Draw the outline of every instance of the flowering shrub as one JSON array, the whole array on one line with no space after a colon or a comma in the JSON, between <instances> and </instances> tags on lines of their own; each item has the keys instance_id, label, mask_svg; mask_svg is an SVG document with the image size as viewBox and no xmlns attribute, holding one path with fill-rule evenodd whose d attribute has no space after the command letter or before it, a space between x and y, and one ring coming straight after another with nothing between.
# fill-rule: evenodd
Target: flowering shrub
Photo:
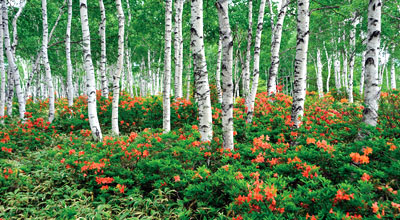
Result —
<instances>
[{"instance_id":1,"label":"flowering shrub","mask_svg":"<svg viewBox=\"0 0 400 220\"><path fill-rule=\"evenodd\" d=\"M398 181L400 177L400 140L399 133L400 113L394 110L400 103L398 91L388 94L382 94L379 122L377 128L367 128L361 123L363 106L349 103L339 93L327 94L321 99L313 92L308 93L302 125L298 130L291 130L291 97L279 93L270 98L265 92L257 94L253 123L246 124L246 110L243 99L237 98L234 109L235 151L222 150L221 110L219 104L213 104L214 138L209 144L200 142L197 121L197 104L192 100L179 99L171 103L171 119L172 131L167 134L161 133L162 101L160 97L139 98L122 93L120 101L120 137L105 136L101 143L92 142L87 116L87 102L85 97L78 97L70 109L64 99L58 99L56 120L50 125L43 118L46 102L37 103L29 102L27 108L31 110L25 122L17 122L12 118L7 118L0 134L0 207L14 207L0 213L0 218L51 216L55 218L79 218L95 211L105 218L141 217L151 215L164 219L217 219L368 219L381 218L394 219L400 217L400 202ZM110 130L111 100L98 96L98 108L100 121L104 130ZM14 195L26 196L34 193L52 200L47 205L55 211L41 211L40 200L24 200ZM66 202L59 195L65 194L77 199L77 203ZM363 139L357 139L360 129L368 130L369 135ZM56 202L61 200L72 208L63 211L56 207L63 206ZM79 199L73 196L78 189L83 191ZM35 182L31 175L43 182ZM22 201L33 201L29 205ZM85 211L79 211L81 207L86 207ZM45 194L49 189L52 194ZM44 178L52 180L47 183Z\"/></svg>"}]
</instances>

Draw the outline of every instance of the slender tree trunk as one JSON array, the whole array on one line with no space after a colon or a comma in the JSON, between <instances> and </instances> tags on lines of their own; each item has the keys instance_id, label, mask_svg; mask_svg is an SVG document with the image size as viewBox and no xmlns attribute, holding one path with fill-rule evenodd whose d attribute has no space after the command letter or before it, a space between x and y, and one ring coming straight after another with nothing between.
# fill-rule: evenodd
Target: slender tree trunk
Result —
<instances>
[{"instance_id":1,"label":"slender tree trunk","mask_svg":"<svg viewBox=\"0 0 400 220\"><path fill-rule=\"evenodd\" d=\"M243 80L243 93L245 100L247 100L250 92L250 66L251 54L252 36L252 32L253 20L252 16L253 2L252 0L248 0L248 9L249 7L248 16L249 25L248 28L247 42L246 55L246 59L244 67Z\"/></svg>"},{"instance_id":2,"label":"slender tree trunk","mask_svg":"<svg viewBox=\"0 0 400 220\"><path fill-rule=\"evenodd\" d=\"M341 73L340 69L341 65L339 57L339 53L337 51L336 54L335 52L333 56L334 58L334 66L335 82L335 86L338 91L341 89L341 82L340 71Z\"/></svg>"},{"instance_id":3,"label":"slender tree trunk","mask_svg":"<svg viewBox=\"0 0 400 220\"><path fill-rule=\"evenodd\" d=\"M46 78L49 95L49 120L50 124L54 119L55 115L55 98L54 96L55 92L52 77L51 70L49 62L47 49L48 45L48 33L47 12L47 0L42 0L42 6L43 26L43 42L42 46L43 56L43 60L46 74Z\"/></svg>"},{"instance_id":4,"label":"slender tree trunk","mask_svg":"<svg viewBox=\"0 0 400 220\"><path fill-rule=\"evenodd\" d=\"M378 83L378 56L380 45L381 23L381 18L382 0L370 0L368 10L368 26L367 45L365 67L365 74L366 84L364 102L365 107L363 111L363 122L367 124L367 125L376 126L378 118L378 103L380 96L380 89Z\"/></svg>"},{"instance_id":5,"label":"slender tree trunk","mask_svg":"<svg viewBox=\"0 0 400 220\"><path fill-rule=\"evenodd\" d=\"M322 71L323 67L321 59L321 53L319 47L317 50L317 85L319 97L322 98L324 94L323 93L323 86Z\"/></svg>"},{"instance_id":6,"label":"slender tree trunk","mask_svg":"<svg viewBox=\"0 0 400 220\"><path fill-rule=\"evenodd\" d=\"M199 130L201 137L201 141L211 141L213 133L212 132L212 115L209 84L206 60L205 56L204 45L203 22L203 0L191 0L191 46L193 54L194 78L196 88L195 97L198 103L199 111Z\"/></svg>"},{"instance_id":7,"label":"slender tree trunk","mask_svg":"<svg viewBox=\"0 0 400 220\"><path fill-rule=\"evenodd\" d=\"M11 47L14 58L15 56L15 54L16 48L18 44L18 37L17 26L17 22L26 4L26 1L24 0L22 1L21 1L17 12L14 17L12 21L13 33L13 39Z\"/></svg>"},{"instance_id":8,"label":"slender tree trunk","mask_svg":"<svg viewBox=\"0 0 400 220\"><path fill-rule=\"evenodd\" d=\"M352 24L352 28L350 31L350 49L351 47L350 54L349 68L348 83L348 92L349 102L352 103L354 102L353 93L353 81L355 58L355 48L356 40L355 42L356 33L356 29L357 21L356 14L354 11L353 16Z\"/></svg>"},{"instance_id":9,"label":"slender tree trunk","mask_svg":"<svg viewBox=\"0 0 400 220\"><path fill-rule=\"evenodd\" d=\"M253 115L254 108L254 104L256 96L258 86L259 72L260 52L261 40L262 31L263 27L264 13L266 1L265 0L261 0L259 13L258 17L258 21L256 35L254 50L254 60L252 88L247 100L246 99L247 116L247 120L246 118L247 123L251 123Z\"/></svg>"},{"instance_id":10,"label":"slender tree trunk","mask_svg":"<svg viewBox=\"0 0 400 220\"><path fill-rule=\"evenodd\" d=\"M232 150L234 149L233 126L233 93L232 70L233 44L229 19L228 4L228 0L219 0L215 3L218 11L220 34L220 39L222 39L222 66L221 70L222 78L222 88L223 92L222 105L222 116L223 138L223 148Z\"/></svg>"},{"instance_id":11,"label":"slender tree trunk","mask_svg":"<svg viewBox=\"0 0 400 220\"><path fill-rule=\"evenodd\" d=\"M324 43L324 48L327 61L328 73L326 84L326 92L328 93L330 89L330 81L331 73L332 61L331 56L329 56L328 52L325 46L325 45Z\"/></svg>"},{"instance_id":12,"label":"slender tree trunk","mask_svg":"<svg viewBox=\"0 0 400 220\"><path fill-rule=\"evenodd\" d=\"M88 98L88 111L89 121L93 137L97 141L102 141L102 134L97 114L96 101L95 78L92 60L91 54L90 37L90 33L88 21L87 4L87 0L80 0L80 10L82 31L83 41L83 52L85 68L86 70L87 82L86 86Z\"/></svg>"},{"instance_id":13,"label":"slender tree trunk","mask_svg":"<svg viewBox=\"0 0 400 220\"><path fill-rule=\"evenodd\" d=\"M25 90L24 97L25 101L28 99L30 91L31 84L33 79L34 75L39 72L40 68L39 64L42 57L43 52L41 48L36 57L35 60L34 64L30 73L28 77L28 79L25 85ZM64 0L64 1L63 5L59 8L59 14L51 30L48 38L48 42L51 42L52 37L55 30L64 12L64 10L63 10L65 6L66 0Z\"/></svg>"},{"instance_id":14,"label":"slender tree trunk","mask_svg":"<svg viewBox=\"0 0 400 220\"><path fill-rule=\"evenodd\" d=\"M362 56L362 69L360 81L360 91L359 89L360 96L363 96L364 95L364 91L365 75L365 61L366 53L367 52L363 51Z\"/></svg>"},{"instance_id":15,"label":"slender tree trunk","mask_svg":"<svg viewBox=\"0 0 400 220\"><path fill-rule=\"evenodd\" d=\"M190 87L191 83L192 67L192 56L191 51L188 58L189 59L188 63L189 62L187 74L187 78L186 95L186 99L189 100L190 98L190 93L191 89Z\"/></svg>"},{"instance_id":16,"label":"slender tree trunk","mask_svg":"<svg viewBox=\"0 0 400 220\"><path fill-rule=\"evenodd\" d=\"M100 11L101 17L101 21L99 27L101 46L100 69L101 87L102 92L102 96L108 98L109 93L108 82L106 74L106 65L107 61L106 52L106 15L103 0L99 0Z\"/></svg>"},{"instance_id":17,"label":"slender tree trunk","mask_svg":"<svg viewBox=\"0 0 400 220\"><path fill-rule=\"evenodd\" d=\"M392 58L391 71L391 75L390 79L391 83L391 88L392 90L396 89L396 76L395 65L395 61L393 57ZM0 61L1 63L1 59Z\"/></svg>"},{"instance_id":18,"label":"slender tree trunk","mask_svg":"<svg viewBox=\"0 0 400 220\"><path fill-rule=\"evenodd\" d=\"M0 123L4 123L4 121L3 119L5 115L5 103L6 105L5 88L6 80L4 62L4 46L3 48L4 38L3 29L0 25L0 81L1 79L0 93ZM2 10L0 10L0 24L1 26L2 24ZM4 2L0 2L2 5L3 3ZM1 8L3 6L1 5L0 5Z\"/></svg>"},{"instance_id":19,"label":"slender tree trunk","mask_svg":"<svg viewBox=\"0 0 400 220\"><path fill-rule=\"evenodd\" d=\"M218 46L217 62L216 75L216 85L218 98L218 102L222 104L222 100L223 100L222 96L221 81L221 71L222 53L222 36L219 37Z\"/></svg>"},{"instance_id":20,"label":"slender tree trunk","mask_svg":"<svg viewBox=\"0 0 400 220\"><path fill-rule=\"evenodd\" d=\"M118 136L119 134L119 125L118 116L119 118L118 111L119 103L120 85L120 81L121 73L123 69L124 59L124 47L125 49L124 40L124 31L125 19L123 10L121 0L116 0L116 6L119 26L118 24L118 54L117 67L113 77L113 89L112 112L112 132L113 134Z\"/></svg>"},{"instance_id":21,"label":"slender tree trunk","mask_svg":"<svg viewBox=\"0 0 400 220\"><path fill-rule=\"evenodd\" d=\"M71 51L71 47L70 43L71 39L71 33L72 13L72 0L68 0L68 18L67 22L66 41L65 39L66 46L66 50L67 70L67 89L68 101L68 105L70 108L73 104L73 95L74 93L72 79L73 69L72 71Z\"/></svg>"},{"instance_id":22,"label":"slender tree trunk","mask_svg":"<svg viewBox=\"0 0 400 220\"><path fill-rule=\"evenodd\" d=\"M280 48L282 33L282 29L288 5L287 0L282 0L282 7L280 10L276 24L274 27L273 32L273 36L271 50L271 64L269 73L269 77L267 90L269 95L272 95L276 93L276 86L277 84L276 79L277 77L280 60L279 56Z\"/></svg>"},{"instance_id":23,"label":"slender tree trunk","mask_svg":"<svg viewBox=\"0 0 400 220\"><path fill-rule=\"evenodd\" d=\"M293 102L292 107L291 119L293 123L293 128L299 128L304 111L304 105L306 94L306 88L307 66L307 58L309 35L309 22L310 18L309 9L309 0L298 0L297 25L297 40L294 76Z\"/></svg>"},{"instance_id":24,"label":"slender tree trunk","mask_svg":"<svg viewBox=\"0 0 400 220\"><path fill-rule=\"evenodd\" d=\"M14 81L14 83L17 95L19 107L20 118L24 120L25 108L25 103L24 96L23 92L21 88L19 71L15 63L15 58L13 55L10 40L10 38L8 26L8 14L7 3L3 0L2 0L3 20L3 25L5 45L7 60L8 60L9 70L11 76L11 81ZM8 98L12 103L12 99L13 93L11 93Z\"/></svg>"},{"instance_id":25,"label":"slender tree trunk","mask_svg":"<svg viewBox=\"0 0 400 220\"><path fill-rule=\"evenodd\" d=\"M172 24L172 0L166 0L165 9L165 44L164 65L164 69L163 92L163 125L164 133L168 133L171 129L170 119L171 115L170 109L171 75L171 58Z\"/></svg>"},{"instance_id":26,"label":"slender tree trunk","mask_svg":"<svg viewBox=\"0 0 400 220\"><path fill-rule=\"evenodd\" d=\"M343 84L347 92L348 88L348 59L347 50L345 50L343 54L343 69L342 76Z\"/></svg>"},{"instance_id":27,"label":"slender tree trunk","mask_svg":"<svg viewBox=\"0 0 400 220\"><path fill-rule=\"evenodd\" d=\"M175 30L174 28L175 35L174 44L175 54L174 58L175 64L175 77L174 84L175 98L182 98L183 94L182 87L182 68L183 62L181 48L182 44L182 17L184 0L176 0L175 9L176 9L175 20Z\"/></svg>"}]
</instances>

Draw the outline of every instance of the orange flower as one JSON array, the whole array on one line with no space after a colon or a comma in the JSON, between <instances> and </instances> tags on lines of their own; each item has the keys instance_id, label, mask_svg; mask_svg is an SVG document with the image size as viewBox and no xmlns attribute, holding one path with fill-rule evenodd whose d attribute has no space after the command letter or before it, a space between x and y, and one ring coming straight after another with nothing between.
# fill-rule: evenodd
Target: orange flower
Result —
<instances>
[{"instance_id":1,"label":"orange flower","mask_svg":"<svg viewBox=\"0 0 400 220\"><path fill-rule=\"evenodd\" d=\"M178 175L176 176L174 176L174 180L175 182L179 182L180 180L180 176Z\"/></svg>"},{"instance_id":2,"label":"orange flower","mask_svg":"<svg viewBox=\"0 0 400 220\"><path fill-rule=\"evenodd\" d=\"M307 141L306 139L307 144L311 144L311 143L315 144L316 142L315 138L307 138Z\"/></svg>"},{"instance_id":3,"label":"orange flower","mask_svg":"<svg viewBox=\"0 0 400 220\"><path fill-rule=\"evenodd\" d=\"M377 202L373 203L372 208L371 206L373 213L377 213L379 210L379 208Z\"/></svg>"},{"instance_id":4,"label":"orange flower","mask_svg":"<svg viewBox=\"0 0 400 220\"><path fill-rule=\"evenodd\" d=\"M362 150L365 156L366 154L366 156L372 153L373 151L373 149L369 147L365 147L367 148L363 148L363 150Z\"/></svg>"},{"instance_id":5,"label":"orange flower","mask_svg":"<svg viewBox=\"0 0 400 220\"><path fill-rule=\"evenodd\" d=\"M244 179L244 177L242 173L240 172L238 172L235 178L238 180L240 179Z\"/></svg>"},{"instance_id":6,"label":"orange flower","mask_svg":"<svg viewBox=\"0 0 400 220\"><path fill-rule=\"evenodd\" d=\"M371 176L365 173L364 173L361 178L362 181L369 181L371 177Z\"/></svg>"}]
</instances>

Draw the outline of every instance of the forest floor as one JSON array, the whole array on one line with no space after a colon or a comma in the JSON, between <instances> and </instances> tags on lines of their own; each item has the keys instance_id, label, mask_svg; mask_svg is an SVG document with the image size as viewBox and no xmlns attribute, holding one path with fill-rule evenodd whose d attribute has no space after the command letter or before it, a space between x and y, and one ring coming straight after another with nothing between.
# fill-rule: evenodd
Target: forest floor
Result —
<instances>
[{"instance_id":1,"label":"forest floor","mask_svg":"<svg viewBox=\"0 0 400 220\"><path fill-rule=\"evenodd\" d=\"M46 123L47 102L27 102L27 119L23 124L15 118L6 118L0 130L0 219L233 219L394 219L400 217L400 197L398 193L400 173L400 99L398 90L391 93L383 93L380 101L379 122L376 128L365 127L361 122L363 109L359 96L354 104L348 103L341 93L327 94L321 99L313 92L307 94L304 122L299 130L292 130L290 121L291 97L279 93L272 98L263 93L257 95L254 122L246 125L244 101L237 98L234 109L235 151L222 150L221 108L219 104L213 102L213 123L214 135L212 143L200 143L197 123L197 105L188 100L177 100L171 104L172 132L162 135L162 102L160 97L140 98L122 94L120 104L120 137L111 137L111 100L98 96L98 112L104 135L103 141L98 143L92 141L87 115L87 101L85 97L76 98L73 108L68 108L66 99L57 100L56 120L51 124ZM360 131L369 134L363 139L358 138Z\"/></svg>"}]
</instances>

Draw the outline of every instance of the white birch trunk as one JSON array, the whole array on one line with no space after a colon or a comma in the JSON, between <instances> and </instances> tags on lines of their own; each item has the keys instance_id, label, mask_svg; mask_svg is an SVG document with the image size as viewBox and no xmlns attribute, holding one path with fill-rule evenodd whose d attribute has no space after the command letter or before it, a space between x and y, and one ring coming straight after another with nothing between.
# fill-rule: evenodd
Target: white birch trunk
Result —
<instances>
[{"instance_id":1,"label":"white birch trunk","mask_svg":"<svg viewBox=\"0 0 400 220\"><path fill-rule=\"evenodd\" d=\"M222 119L223 141L223 148L232 150L234 149L233 126L233 91L232 72L232 68L233 46L233 42L231 34L231 30L229 20L228 4L228 0L219 0L215 3L218 11L219 22L220 38L222 41L222 64L221 66L223 98L222 99Z\"/></svg>"},{"instance_id":2,"label":"white birch trunk","mask_svg":"<svg viewBox=\"0 0 400 220\"><path fill-rule=\"evenodd\" d=\"M395 63L394 58L392 58L391 71L391 75L390 79L391 83L391 88L392 90L396 89L396 78ZM0 61L1 63L1 59Z\"/></svg>"},{"instance_id":3,"label":"white birch trunk","mask_svg":"<svg viewBox=\"0 0 400 220\"><path fill-rule=\"evenodd\" d=\"M324 43L324 48L327 61L328 73L327 79L326 82L326 92L328 93L330 89L330 79L331 75L332 61L331 56L329 56L328 52L325 46L325 45Z\"/></svg>"},{"instance_id":4,"label":"white birch trunk","mask_svg":"<svg viewBox=\"0 0 400 220\"><path fill-rule=\"evenodd\" d=\"M324 94L323 93L323 86L322 71L323 67L321 59L321 53L319 47L317 50L317 85L319 97L322 98Z\"/></svg>"},{"instance_id":5,"label":"white birch trunk","mask_svg":"<svg viewBox=\"0 0 400 220\"><path fill-rule=\"evenodd\" d=\"M252 0L248 0L248 9L249 7L248 16L248 20L249 24L248 29L247 39L246 58L243 75L243 95L245 99L246 100L247 100L250 93L250 66L251 54L252 36L252 32L253 20L252 16L253 2Z\"/></svg>"},{"instance_id":6,"label":"white birch trunk","mask_svg":"<svg viewBox=\"0 0 400 220\"><path fill-rule=\"evenodd\" d=\"M87 4L87 0L80 0L80 10L82 31L83 43L83 50L84 62L86 73L87 81L86 87L88 98L88 111L89 121L92 133L93 138L97 141L102 141L102 134L97 114L97 109L95 83L95 78L92 60L91 54L90 39L90 33L88 21Z\"/></svg>"},{"instance_id":7,"label":"white birch trunk","mask_svg":"<svg viewBox=\"0 0 400 220\"><path fill-rule=\"evenodd\" d=\"M3 29L0 25L0 79L1 86L0 84L0 122L3 123L4 123L3 117L5 116L5 103L6 105L5 88L6 80L4 62L4 53L3 40L4 38ZM2 10L0 10L0 24L1 26L2 24ZM0 5L1 8L3 6L1 5ZM3 4L2 1L1 4Z\"/></svg>"},{"instance_id":8,"label":"white birch trunk","mask_svg":"<svg viewBox=\"0 0 400 220\"><path fill-rule=\"evenodd\" d=\"M293 100L291 118L294 128L299 128L304 111L304 105L306 94L306 88L307 66L307 58L309 35L309 22L310 18L309 9L309 0L298 0L297 21L297 40L294 76Z\"/></svg>"},{"instance_id":9,"label":"white birch trunk","mask_svg":"<svg viewBox=\"0 0 400 220\"><path fill-rule=\"evenodd\" d=\"M260 51L261 42L261 38L263 26L264 14L266 1L265 0L261 0L259 13L258 17L258 21L256 34L254 50L254 57L253 78L251 91L246 101L247 114L247 118L246 119L247 123L251 123L253 115L254 108L254 104L256 96L258 86L259 74Z\"/></svg>"},{"instance_id":10,"label":"white birch trunk","mask_svg":"<svg viewBox=\"0 0 400 220\"><path fill-rule=\"evenodd\" d=\"M107 61L106 52L106 14L104 5L103 0L99 0L100 11L101 17L101 21L99 27L100 38L101 46L100 68L101 88L102 92L102 96L108 98L109 93L108 82L106 74L106 65Z\"/></svg>"},{"instance_id":11,"label":"white birch trunk","mask_svg":"<svg viewBox=\"0 0 400 220\"><path fill-rule=\"evenodd\" d=\"M273 32L273 36L271 50L271 64L269 73L269 77L267 90L269 95L272 95L276 93L276 87L277 83L276 81L280 60L279 56L283 25L288 5L287 0L282 0L282 7L279 12L277 21L275 26L274 27Z\"/></svg>"},{"instance_id":12,"label":"white birch trunk","mask_svg":"<svg viewBox=\"0 0 400 220\"><path fill-rule=\"evenodd\" d=\"M72 70L71 51L71 42L70 44L71 38L71 33L72 13L72 0L68 0L68 14L67 27L65 45L66 43L66 51L67 71L67 91L68 101L68 105L70 108L73 104L74 91L72 79L73 69Z\"/></svg>"},{"instance_id":13,"label":"white birch trunk","mask_svg":"<svg viewBox=\"0 0 400 220\"><path fill-rule=\"evenodd\" d=\"M11 47L14 58L15 56L16 48L18 44L18 37L17 26L17 22L26 4L26 1L22 0L20 3L18 10L14 17L12 21L13 33L13 39Z\"/></svg>"},{"instance_id":14,"label":"white birch trunk","mask_svg":"<svg viewBox=\"0 0 400 220\"><path fill-rule=\"evenodd\" d=\"M350 56L349 66L348 85L348 93L349 103L353 103L354 102L353 93L353 81L355 58L355 49L356 39L355 41L356 33L356 29L357 21L356 14L354 11L353 16L352 24L352 28L350 31Z\"/></svg>"},{"instance_id":15,"label":"white birch trunk","mask_svg":"<svg viewBox=\"0 0 400 220\"><path fill-rule=\"evenodd\" d=\"M48 57L48 53L47 49L48 45L48 32L47 11L47 0L42 0L42 4L43 34L43 45L42 43L43 60L46 74L46 78L49 95L49 120L50 124L54 119L55 115L55 96L54 98L55 92L52 77L51 70Z\"/></svg>"},{"instance_id":16,"label":"white birch trunk","mask_svg":"<svg viewBox=\"0 0 400 220\"><path fill-rule=\"evenodd\" d=\"M221 81L221 71L222 53L222 36L219 37L218 46L217 62L216 75L216 85L218 98L218 102L222 104L222 100L223 100L222 96Z\"/></svg>"},{"instance_id":17,"label":"white birch trunk","mask_svg":"<svg viewBox=\"0 0 400 220\"><path fill-rule=\"evenodd\" d=\"M163 127L164 133L168 133L171 129L170 118L171 112L170 107L171 73L171 58L172 24L172 0L166 0L165 3L165 45L164 64L163 97Z\"/></svg>"},{"instance_id":18,"label":"white birch trunk","mask_svg":"<svg viewBox=\"0 0 400 220\"><path fill-rule=\"evenodd\" d=\"M116 5L118 21L118 57L116 70L113 77L113 89L112 112L112 132L113 134L118 136L119 134L119 122L118 117L119 117L118 113L120 89L120 81L121 73L123 69L124 59L124 37L125 21L124 12L123 12L121 0L116 0Z\"/></svg>"},{"instance_id":19,"label":"white birch trunk","mask_svg":"<svg viewBox=\"0 0 400 220\"><path fill-rule=\"evenodd\" d=\"M212 130L212 115L209 84L206 60L204 48L203 20L203 0L191 0L191 46L193 55L194 77L196 90L195 93L195 98L197 99L199 111L199 130L201 137L201 141L211 141L213 133Z\"/></svg>"},{"instance_id":20,"label":"white birch trunk","mask_svg":"<svg viewBox=\"0 0 400 220\"><path fill-rule=\"evenodd\" d=\"M183 65L182 52L181 47L183 46L182 43L182 17L184 0L176 0L175 9L176 9L175 20L175 35L174 44L175 54L174 58L175 64L175 78L174 83L175 99L184 97L183 96L182 83L182 74L183 68L182 70Z\"/></svg>"},{"instance_id":21,"label":"white birch trunk","mask_svg":"<svg viewBox=\"0 0 400 220\"><path fill-rule=\"evenodd\" d=\"M340 75L341 64L339 57L339 53L336 52L333 56L334 58L334 66L335 82L335 86L338 91L341 89L341 79Z\"/></svg>"},{"instance_id":22,"label":"white birch trunk","mask_svg":"<svg viewBox=\"0 0 400 220\"><path fill-rule=\"evenodd\" d=\"M348 78L347 80L348 72L348 61L347 52L345 49L345 52L343 54L343 65L342 78L343 82L342 82L347 92L348 88Z\"/></svg>"},{"instance_id":23,"label":"white birch trunk","mask_svg":"<svg viewBox=\"0 0 400 220\"><path fill-rule=\"evenodd\" d=\"M38 72L40 68L39 64L42 57L43 52L41 48L37 55L33 66L31 71L28 77L28 79L25 85L25 91L24 95L25 101L28 99L30 91L31 84L34 76ZM48 38L48 42L50 42L52 38L54 32L64 12L64 9L63 11L66 1L67 0L64 0L64 1L63 5L59 8L59 14L51 30Z\"/></svg>"},{"instance_id":24,"label":"white birch trunk","mask_svg":"<svg viewBox=\"0 0 400 220\"><path fill-rule=\"evenodd\" d=\"M375 126L377 125L378 115L378 104L380 96L380 89L378 83L378 57L380 46L381 24L381 18L382 0L370 0L368 8L368 28L366 56L365 67L365 76L366 82L364 102L365 107L363 111L363 122L368 125Z\"/></svg>"},{"instance_id":25,"label":"white birch trunk","mask_svg":"<svg viewBox=\"0 0 400 220\"><path fill-rule=\"evenodd\" d=\"M24 95L21 86L20 81L20 77L18 68L15 63L15 58L13 55L11 46L10 39L8 24L8 14L7 3L3 0L2 0L3 22L4 37L4 41L8 63L9 67L8 67L11 78L11 81L13 81L17 95L19 107L20 118L24 120L25 108L25 104ZM8 98L11 104L8 108L13 106L12 105L12 100L13 92L10 94L8 94Z\"/></svg>"},{"instance_id":26,"label":"white birch trunk","mask_svg":"<svg viewBox=\"0 0 400 220\"><path fill-rule=\"evenodd\" d=\"M189 100L190 98L190 90L191 80L192 68L191 53L188 59L189 59L189 64L187 74L186 95L186 99Z\"/></svg>"},{"instance_id":27,"label":"white birch trunk","mask_svg":"<svg viewBox=\"0 0 400 220\"><path fill-rule=\"evenodd\" d=\"M364 91L365 75L365 61L366 53L367 52L363 51L362 56L362 70L360 80L360 86L359 90L360 96L363 96L364 95Z\"/></svg>"}]
</instances>

